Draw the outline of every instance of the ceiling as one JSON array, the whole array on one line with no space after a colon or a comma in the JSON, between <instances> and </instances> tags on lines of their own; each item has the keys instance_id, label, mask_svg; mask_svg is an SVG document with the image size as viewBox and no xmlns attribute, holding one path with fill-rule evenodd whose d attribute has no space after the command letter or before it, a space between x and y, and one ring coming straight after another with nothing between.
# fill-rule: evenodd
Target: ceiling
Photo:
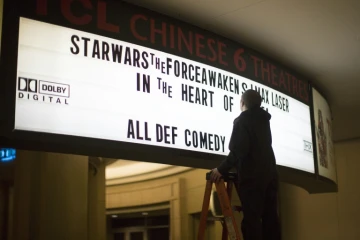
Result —
<instances>
[{"instance_id":1,"label":"ceiling","mask_svg":"<svg viewBox=\"0 0 360 240\"><path fill-rule=\"evenodd\" d=\"M171 167L168 165L159 164L148 162L140 162L124 160L120 160L122 161L116 161L110 164L106 169L106 179L111 179L124 178L129 177L135 175L139 175L148 173L165 169Z\"/></svg>"},{"instance_id":2,"label":"ceiling","mask_svg":"<svg viewBox=\"0 0 360 240\"><path fill-rule=\"evenodd\" d=\"M322 91L328 99L333 111L334 121L334 137L336 141L360 137L360 114L352 115L355 109L360 110L360 101L357 96L360 88L360 0L354 0L131 0L127 1L193 24L244 44L274 58L311 79ZM344 125L352 127L351 131L338 130Z\"/></svg>"},{"instance_id":3,"label":"ceiling","mask_svg":"<svg viewBox=\"0 0 360 240\"><path fill-rule=\"evenodd\" d=\"M188 167L174 166L170 165L160 164L148 162L132 161L126 160L116 160L104 159L107 163L106 170L106 185L117 185L137 182L146 181L159 178L166 177L172 175L181 173L191 169Z\"/></svg>"}]
</instances>

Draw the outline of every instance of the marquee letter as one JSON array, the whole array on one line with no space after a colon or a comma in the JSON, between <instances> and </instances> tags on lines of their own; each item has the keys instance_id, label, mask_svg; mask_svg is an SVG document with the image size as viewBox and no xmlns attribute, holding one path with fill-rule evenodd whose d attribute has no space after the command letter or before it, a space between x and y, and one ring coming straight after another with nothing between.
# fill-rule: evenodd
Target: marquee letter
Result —
<instances>
[{"instance_id":1,"label":"marquee letter","mask_svg":"<svg viewBox=\"0 0 360 240\"><path fill-rule=\"evenodd\" d=\"M38 15L47 15L47 5L48 1L46 0L37 0L37 2L36 11Z\"/></svg>"},{"instance_id":2,"label":"marquee letter","mask_svg":"<svg viewBox=\"0 0 360 240\"><path fill-rule=\"evenodd\" d=\"M147 19L144 15L138 14L134 15L131 19L130 24L131 31L133 35L133 36L139 40L143 41L147 41L147 38L143 36L140 35L136 30L136 26L137 20L141 19L147 21Z\"/></svg>"},{"instance_id":3,"label":"marquee letter","mask_svg":"<svg viewBox=\"0 0 360 240\"><path fill-rule=\"evenodd\" d=\"M245 71L246 67L246 63L244 58L241 56L244 52L244 50L245 49L241 48L237 50L236 51L234 54L234 63L237 69L238 70L242 72Z\"/></svg>"},{"instance_id":4,"label":"marquee letter","mask_svg":"<svg viewBox=\"0 0 360 240\"><path fill-rule=\"evenodd\" d=\"M73 1L74 0L62 0L61 3L61 9L62 13L67 20L74 24L79 25L84 25L88 24L92 20L92 16L89 14L85 14L80 17L75 16L72 12L71 9L71 5ZM82 3L83 7L88 9L92 9L92 6L90 0L77 0Z\"/></svg>"},{"instance_id":5,"label":"marquee letter","mask_svg":"<svg viewBox=\"0 0 360 240\"><path fill-rule=\"evenodd\" d=\"M106 22L107 14L107 4L105 1L101 0L99 0L98 3L98 28L104 30L117 33L120 31L119 26L109 23Z\"/></svg>"}]
</instances>

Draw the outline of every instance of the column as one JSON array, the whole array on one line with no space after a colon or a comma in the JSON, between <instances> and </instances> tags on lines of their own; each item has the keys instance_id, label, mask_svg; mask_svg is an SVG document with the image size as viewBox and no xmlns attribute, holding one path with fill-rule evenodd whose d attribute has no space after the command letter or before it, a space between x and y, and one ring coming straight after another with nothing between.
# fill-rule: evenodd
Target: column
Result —
<instances>
[{"instance_id":1,"label":"column","mask_svg":"<svg viewBox=\"0 0 360 240\"><path fill-rule=\"evenodd\" d=\"M90 165L88 179L88 234L89 240L106 240L106 219L105 186L105 169L106 165L102 158L90 157L89 160Z\"/></svg>"},{"instance_id":2,"label":"column","mask_svg":"<svg viewBox=\"0 0 360 240\"><path fill-rule=\"evenodd\" d=\"M32 239L43 240L87 240L87 223L88 217L87 213L88 209L87 205L88 191L88 157L41 152L19 151L16 159L14 189L14 217L13 240L28 240Z\"/></svg>"},{"instance_id":3,"label":"column","mask_svg":"<svg viewBox=\"0 0 360 240\"><path fill-rule=\"evenodd\" d=\"M186 239L188 238L184 238L185 234L188 234L188 228L187 224L188 224L186 204L186 200L184 197L184 181L183 179L179 179L179 181L172 184L171 187L172 198L170 201L170 239L173 240L179 240Z\"/></svg>"},{"instance_id":4,"label":"column","mask_svg":"<svg viewBox=\"0 0 360 240\"><path fill-rule=\"evenodd\" d=\"M8 197L7 188L8 188L0 179L0 240L5 240L7 237L6 232L7 234L7 228L6 224L7 216L7 207L8 203L7 199Z\"/></svg>"}]
</instances>

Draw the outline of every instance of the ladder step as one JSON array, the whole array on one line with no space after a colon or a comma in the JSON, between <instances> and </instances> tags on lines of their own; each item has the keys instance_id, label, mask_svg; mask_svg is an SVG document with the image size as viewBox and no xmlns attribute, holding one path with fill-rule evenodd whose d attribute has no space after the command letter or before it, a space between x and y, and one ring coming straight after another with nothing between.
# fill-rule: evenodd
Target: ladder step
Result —
<instances>
[{"instance_id":1,"label":"ladder step","mask_svg":"<svg viewBox=\"0 0 360 240\"><path fill-rule=\"evenodd\" d=\"M232 240L241 240L241 236L234 217L234 211L241 211L241 206L231 206L231 194L234 181L237 181L235 173L231 173L221 179L220 178L220 182L215 183L216 190L218 195L219 202L222 210L222 216L214 216L208 217L209 207L212 189L214 184L210 179L210 173L206 173L206 183L203 202L202 210L200 218L199 228L197 240L204 240L205 236L205 232L207 221L220 221L222 225L223 229L222 234L222 240L226 240L230 238ZM227 183L225 188L225 182Z\"/></svg>"}]
</instances>

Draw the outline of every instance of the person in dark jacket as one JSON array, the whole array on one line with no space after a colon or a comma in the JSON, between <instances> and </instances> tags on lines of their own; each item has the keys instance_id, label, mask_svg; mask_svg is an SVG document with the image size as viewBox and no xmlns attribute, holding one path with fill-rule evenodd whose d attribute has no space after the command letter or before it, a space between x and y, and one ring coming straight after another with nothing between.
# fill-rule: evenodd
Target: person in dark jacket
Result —
<instances>
[{"instance_id":1,"label":"person in dark jacket","mask_svg":"<svg viewBox=\"0 0 360 240\"><path fill-rule=\"evenodd\" d=\"M241 97L240 106L242 113L234 120L233 129L229 145L230 152L224 161L216 168L212 170L210 178L214 182L218 182L222 176L235 167L238 173L238 183L237 187L242 206L243 215L244 217L241 226L244 240L261 240L266 239L277 240L281 239L280 226L277 207L278 177L276 166L276 161L272 146L272 137L270 125L271 115L261 107L262 98L258 92L254 90L246 90Z\"/></svg>"}]
</instances>

